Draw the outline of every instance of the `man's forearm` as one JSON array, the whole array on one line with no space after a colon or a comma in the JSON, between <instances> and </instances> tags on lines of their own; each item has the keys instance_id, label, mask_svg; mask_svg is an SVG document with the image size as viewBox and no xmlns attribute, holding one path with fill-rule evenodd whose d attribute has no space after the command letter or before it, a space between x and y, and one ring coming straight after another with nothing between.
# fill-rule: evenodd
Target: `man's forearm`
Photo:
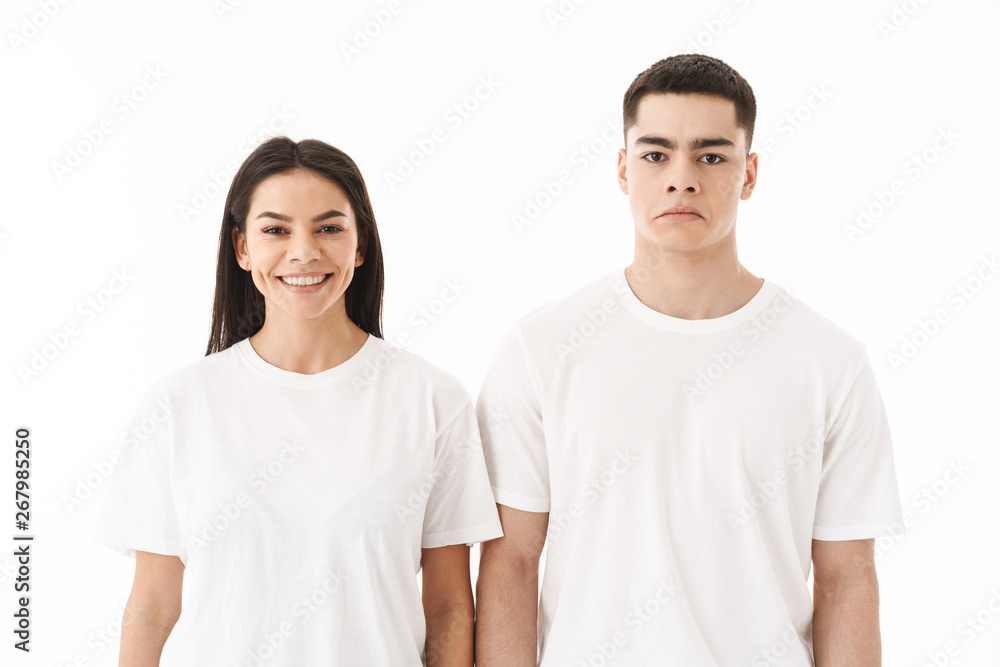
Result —
<instances>
[{"instance_id":1,"label":"man's forearm","mask_svg":"<svg viewBox=\"0 0 1000 667\"><path fill-rule=\"evenodd\" d=\"M537 563L533 571L523 566L515 566L496 553L484 552L477 584L476 653L476 665L480 667L535 667L537 658L538 579Z\"/></svg>"},{"instance_id":2,"label":"man's forearm","mask_svg":"<svg viewBox=\"0 0 1000 667\"><path fill-rule=\"evenodd\" d=\"M882 663L879 618L879 597L877 580L873 571L870 576L837 582L817 583L814 590L813 642L816 667L880 667Z\"/></svg>"}]
</instances>

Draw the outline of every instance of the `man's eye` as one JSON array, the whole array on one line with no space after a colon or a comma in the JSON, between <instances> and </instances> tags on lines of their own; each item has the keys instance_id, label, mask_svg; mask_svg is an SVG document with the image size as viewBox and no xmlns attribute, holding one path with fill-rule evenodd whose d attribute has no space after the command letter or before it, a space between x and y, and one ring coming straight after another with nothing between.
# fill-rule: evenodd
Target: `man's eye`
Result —
<instances>
[{"instance_id":1,"label":"man's eye","mask_svg":"<svg viewBox=\"0 0 1000 667\"><path fill-rule=\"evenodd\" d=\"M655 152L651 152L644 156L648 161L653 162L660 162L664 157L663 153Z\"/></svg>"},{"instance_id":2,"label":"man's eye","mask_svg":"<svg viewBox=\"0 0 1000 667\"><path fill-rule=\"evenodd\" d=\"M715 158L715 161L710 161L706 163L711 164L709 165L719 164L725 161L723 157L716 154L709 154L702 157L707 158Z\"/></svg>"}]
</instances>

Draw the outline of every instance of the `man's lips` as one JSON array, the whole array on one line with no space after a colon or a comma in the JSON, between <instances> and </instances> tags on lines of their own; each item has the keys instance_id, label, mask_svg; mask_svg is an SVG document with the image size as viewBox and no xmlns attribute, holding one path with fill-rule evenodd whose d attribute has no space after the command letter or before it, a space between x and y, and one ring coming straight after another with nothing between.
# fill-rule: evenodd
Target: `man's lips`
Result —
<instances>
[{"instance_id":1,"label":"man's lips","mask_svg":"<svg viewBox=\"0 0 1000 667\"><path fill-rule=\"evenodd\" d=\"M656 217L668 217L681 219L687 216L691 219L703 217L699 209L691 206L676 206L665 210Z\"/></svg>"}]
</instances>

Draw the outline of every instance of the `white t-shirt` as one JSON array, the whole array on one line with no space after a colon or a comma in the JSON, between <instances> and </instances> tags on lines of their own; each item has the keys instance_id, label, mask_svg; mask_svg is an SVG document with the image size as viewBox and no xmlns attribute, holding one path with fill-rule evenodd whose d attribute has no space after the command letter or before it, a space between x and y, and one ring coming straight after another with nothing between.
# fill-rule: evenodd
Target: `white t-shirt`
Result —
<instances>
[{"instance_id":1,"label":"white t-shirt","mask_svg":"<svg viewBox=\"0 0 1000 667\"><path fill-rule=\"evenodd\" d=\"M770 281L741 309L717 319L685 320L664 315L639 302L619 269L568 296L538 308L516 322L502 339L476 402L484 449L496 502L516 509L550 513L538 623L542 667L579 667L603 665L812 666L810 590L811 541L875 538L902 514L884 408L864 346Z\"/></svg>"},{"instance_id":2,"label":"white t-shirt","mask_svg":"<svg viewBox=\"0 0 1000 667\"><path fill-rule=\"evenodd\" d=\"M163 376L143 397L130 425L137 443L112 475L98 522L97 540L134 557L137 550L179 556L185 565L181 616L164 644L161 666L240 666L373 665L414 666L424 664L425 625L417 579L422 549L478 542L503 535L487 477L472 398L453 375L372 335L353 357L332 369L310 375L281 370L260 358L247 339Z\"/></svg>"}]
</instances>

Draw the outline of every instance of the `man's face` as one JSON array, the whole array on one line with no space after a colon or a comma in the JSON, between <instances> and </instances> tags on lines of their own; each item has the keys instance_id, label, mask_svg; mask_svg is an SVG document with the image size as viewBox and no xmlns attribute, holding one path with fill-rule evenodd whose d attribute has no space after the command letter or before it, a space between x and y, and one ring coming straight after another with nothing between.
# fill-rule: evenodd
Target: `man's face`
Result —
<instances>
[{"instance_id":1,"label":"man's face","mask_svg":"<svg viewBox=\"0 0 1000 667\"><path fill-rule=\"evenodd\" d=\"M636 124L627 130L627 146L618 153L618 178L621 191L628 195L636 230L636 243L655 249L682 252L699 252L722 243L733 243L738 200L749 198L756 182L757 154L747 155L745 132L736 124L734 103L724 98L698 94L670 94L648 94L639 103ZM692 207L693 213L670 212L677 207Z\"/></svg>"}]
</instances>

